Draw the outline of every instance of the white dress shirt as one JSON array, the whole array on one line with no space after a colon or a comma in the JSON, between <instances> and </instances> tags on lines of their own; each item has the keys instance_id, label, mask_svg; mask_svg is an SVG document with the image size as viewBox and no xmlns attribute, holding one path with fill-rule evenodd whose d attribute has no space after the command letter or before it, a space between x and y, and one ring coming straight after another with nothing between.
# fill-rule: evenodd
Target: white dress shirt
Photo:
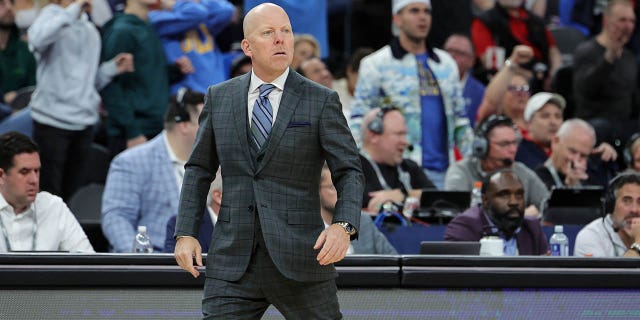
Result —
<instances>
[{"instance_id":1,"label":"white dress shirt","mask_svg":"<svg viewBox=\"0 0 640 320\"><path fill-rule=\"evenodd\" d=\"M179 160L172 149L165 131L163 130L161 134L163 135L164 142L167 150L169 159L171 160L175 178L178 185L178 191L181 192L181 189L185 172L185 167L186 162Z\"/></svg>"},{"instance_id":2,"label":"white dress shirt","mask_svg":"<svg viewBox=\"0 0 640 320\"><path fill-rule=\"evenodd\" d=\"M271 104L273 117L272 118L272 124L275 122L283 92L285 83L289 72L289 67L285 71L272 82L270 83L277 87L273 89L268 96L268 98ZM264 81L257 77L252 70L248 94L248 116L249 124L251 124L252 115L253 107L256 101L259 96L259 86L265 83Z\"/></svg>"},{"instance_id":3,"label":"white dress shirt","mask_svg":"<svg viewBox=\"0 0 640 320\"><path fill-rule=\"evenodd\" d=\"M12 206L7 203L0 193L0 217L1 221L0 232L0 252L8 252L7 239L12 251L62 251L91 253L95 252L83 230L73 214L62 200L62 199L45 191L38 193L35 200L25 212L16 215ZM35 249L34 246L34 236L35 238Z\"/></svg>"}]
</instances>

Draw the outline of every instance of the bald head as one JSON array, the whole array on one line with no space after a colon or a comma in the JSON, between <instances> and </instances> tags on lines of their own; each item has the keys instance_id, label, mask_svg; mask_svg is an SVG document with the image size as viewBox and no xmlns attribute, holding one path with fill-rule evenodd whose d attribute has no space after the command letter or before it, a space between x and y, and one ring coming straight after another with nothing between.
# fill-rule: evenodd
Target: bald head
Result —
<instances>
[{"instance_id":1,"label":"bald head","mask_svg":"<svg viewBox=\"0 0 640 320\"><path fill-rule=\"evenodd\" d=\"M263 3L251 9L246 15L243 21L243 29L244 37L247 38L255 30L256 26L256 22L269 17L269 15L274 13L279 12L287 17L287 21L289 19L287 14L283 8L275 4L266 2L268 3Z\"/></svg>"},{"instance_id":2,"label":"bald head","mask_svg":"<svg viewBox=\"0 0 640 320\"><path fill-rule=\"evenodd\" d=\"M281 7L271 3L265 3L257 6L248 12L243 22L244 38L241 43L245 55L251 58L253 73L263 81L267 82L271 82L285 71L289 66L293 58L293 32L289 18L287 14Z\"/></svg>"}]
</instances>

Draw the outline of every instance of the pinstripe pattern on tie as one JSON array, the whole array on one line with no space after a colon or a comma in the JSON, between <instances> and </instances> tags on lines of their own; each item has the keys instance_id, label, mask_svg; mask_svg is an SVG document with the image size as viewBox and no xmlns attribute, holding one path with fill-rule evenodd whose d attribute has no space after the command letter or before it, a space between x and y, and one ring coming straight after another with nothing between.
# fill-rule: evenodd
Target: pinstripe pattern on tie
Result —
<instances>
[{"instance_id":1,"label":"pinstripe pattern on tie","mask_svg":"<svg viewBox=\"0 0 640 320\"><path fill-rule=\"evenodd\" d=\"M254 104L251 123L251 131L254 141L259 149L264 144L271 130L273 122L273 112L271 104L268 98L268 96L275 86L271 84L262 84L259 88L260 93Z\"/></svg>"}]
</instances>

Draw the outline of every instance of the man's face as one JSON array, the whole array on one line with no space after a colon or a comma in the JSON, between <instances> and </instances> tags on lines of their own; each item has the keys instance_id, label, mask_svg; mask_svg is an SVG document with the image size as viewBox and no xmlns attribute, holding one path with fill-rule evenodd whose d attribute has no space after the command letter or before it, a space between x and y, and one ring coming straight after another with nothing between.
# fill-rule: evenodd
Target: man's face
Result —
<instances>
[{"instance_id":1,"label":"man's face","mask_svg":"<svg viewBox=\"0 0 640 320\"><path fill-rule=\"evenodd\" d=\"M302 63L304 61L314 56L316 51L315 45L309 41L300 41L296 44L295 44L292 63L291 64L292 68L298 68Z\"/></svg>"},{"instance_id":2,"label":"man's face","mask_svg":"<svg viewBox=\"0 0 640 320\"><path fill-rule=\"evenodd\" d=\"M492 178L490 184L486 192L483 196L483 207L488 214L499 229L509 235L513 233L521 225L524 218L524 192L523 185L513 173L509 172L497 173Z\"/></svg>"},{"instance_id":3,"label":"man's face","mask_svg":"<svg viewBox=\"0 0 640 320\"><path fill-rule=\"evenodd\" d=\"M35 153L22 153L14 156L13 166L7 171L0 169L0 191L7 202L13 207L16 212L21 212L34 201L39 190L40 161L39 154Z\"/></svg>"},{"instance_id":4,"label":"man's face","mask_svg":"<svg viewBox=\"0 0 640 320\"><path fill-rule=\"evenodd\" d=\"M272 5L264 5L259 10L249 13L253 13L246 22L246 37L242 42L242 46L244 53L252 59L252 66L255 73L266 81L271 81L284 72L292 62L293 54L293 33L289 19L285 12L279 7Z\"/></svg>"},{"instance_id":5,"label":"man's face","mask_svg":"<svg viewBox=\"0 0 640 320\"><path fill-rule=\"evenodd\" d=\"M371 141L372 149L371 151L375 153L375 158L381 160L385 164L393 166L400 164L403 158L403 154L408 145L407 137L407 129L404 117L398 110L385 112L383 119L383 123L384 129L382 134L376 134L372 136Z\"/></svg>"},{"instance_id":6,"label":"man's face","mask_svg":"<svg viewBox=\"0 0 640 320\"><path fill-rule=\"evenodd\" d=\"M640 171L640 147L638 147L634 149L632 156L632 162L631 166L634 170L639 171Z\"/></svg>"},{"instance_id":7,"label":"man's face","mask_svg":"<svg viewBox=\"0 0 640 320\"><path fill-rule=\"evenodd\" d=\"M0 12L4 13L0 16L0 24L3 25L9 26L13 24L15 20L15 9L13 3L9 0L0 0Z\"/></svg>"},{"instance_id":8,"label":"man's face","mask_svg":"<svg viewBox=\"0 0 640 320\"><path fill-rule=\"evenodd\" d=\"M490 131L487 137L489 147L488 154L485 160L492 163L487 167L491 170L501 169L505 167L504 160L510 160L510 164L515 160L515 156L519 142L519 137L513 127L507 126L497 126Z\"/></svg>"},{"instance_id":9,"label":"man's face","mask_svg":"<svg viewBox=\"0 0 640 320\"><path fill-rule=\"evenodd\" d=\"M565 168L586 168L588 158L592 151L595 141L588 131L580 127L575 127L564 137L555 136L552 141L552 159L554 167L559 171L565 174Z\"/></svg>"},{"instance_id":10,"label":"man's face","mask_svg":"<svg viewBox=\"0 0 640 320\"><path fill-rule=\"evenodd\" d=\"M634 237L630 232L631 219L640 217L640 185L629 183L622 186L618 191L616 197L614 210L612 214L612 218L615 226L620 228L631 237Z\"/></svg>"},{"instance_id":11,"label":"man's face","mask_svg":"<svg viewBox=\"0 0 640 320\"><path fill-rule=\"evenodd\" d=\"M306 77L311 80L328 88L332 88L333 77L330 71L326 67L325 63L319 58L315 57L310 59L303 62L300 67Z\"/></svg>"},{"instance_id":12,"label":"man's face","mask_svg":"<svg viewBox=\"0 0 640 320\"><path fill-rule=\"evenodd\" d=\"M513 119L520 118L523 114L528 100L530 96L530 89L528 83L526 79L520 76L514 76L511 80L502 101L502 106L505 114Z\"/></svg>"},{"instance_id":13,"label":"man's face","mask_svg":"<svg viewBox=\"0 0 640 320\"><path fill-rule=\"evenodd\" d=\"M320 187L320 199L321 205L327 212L334 213L337 200L337 193L335 188L332 182L330 170L324 169L322 171L322 175Z\"/></svg>"},{"instance_id":14,"label":"man's face","mask_svg":"<svg viewBox=\"0 0 640 320\"><path fill-rule=\"evenodd\" d=\"M453 58L456 62L461 76L473 67L475 58L470 40L466 37L454 35L448 38L444 46L444 48Z\"/></svg>"},{"instance_id":15,"label":"man's face","mask_svg":"<svg viewBox=\"0 0 640 320\"><path fill-rule=\"evenodd\" d=\"M425 40L430 30L432 19L430 7L423 3L411 3L400 10L397 14L393 16L393 20L396 26L399 28L401 35L404 35L412 41L417 42Z\"/></svg>"},{"instance_id":16,"label":"man's face","mask_svg":"<svg viewBox=\"0 0 640 320\"><path fill-rule=\"evenodd\" d=\"M557 132L563 120L562 110L556 105L552 103L546 103L545 105L532 115L529 125L529 136L536 142L546 146L550 146L551 141Z\"/></svg>"},{"instance_id":17,"label":"man's face","mask_svg":"<svg viewBox=\"0 0 640 320\"><path fill-rule=\"evenodd\" d=\"M618 4L612 7L610 15L604 17L603 24L603 30L611 40L620 45L626 44L629 40L634 30L636 17L635 16L632 6L625 4Z\"/></svg>"}]
</instances>

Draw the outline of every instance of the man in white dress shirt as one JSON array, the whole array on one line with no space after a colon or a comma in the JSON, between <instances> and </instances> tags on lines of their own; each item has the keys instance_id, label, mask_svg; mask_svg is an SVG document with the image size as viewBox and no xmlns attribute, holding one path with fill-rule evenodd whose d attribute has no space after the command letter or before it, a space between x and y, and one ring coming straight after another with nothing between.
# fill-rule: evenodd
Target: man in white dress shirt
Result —
<instances>
[{"instance_id":1,"label":"man in white dress shirt","mask_svg":"<svg viewBox=\"0 0 640 320\"><path fill-rule=\"evenodd\" d=\"M46 251L95 252L80 225L62 199L47 192L39 192L39 182L41 163L37 144L25 135L15 132L10 132L0 136L0 252L23 251Z\"/></svg>"}]
</instances>

